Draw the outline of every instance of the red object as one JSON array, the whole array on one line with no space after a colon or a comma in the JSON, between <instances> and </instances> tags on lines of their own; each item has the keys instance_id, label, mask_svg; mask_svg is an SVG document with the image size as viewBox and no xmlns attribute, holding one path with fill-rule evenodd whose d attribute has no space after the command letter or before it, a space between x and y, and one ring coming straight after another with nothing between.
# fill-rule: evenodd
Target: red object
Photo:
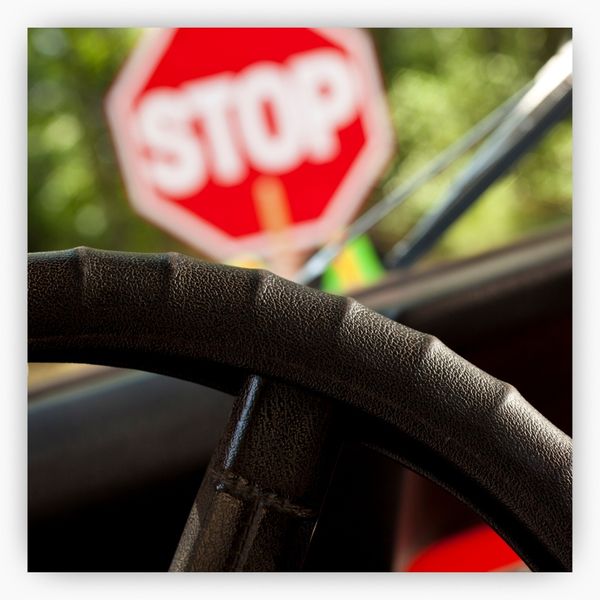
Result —
<instances>
[{"instance_id":1,"label":"red object","mask_svg":"<svg viewBox=\"0 0 600 600\"><path fill-rule=\"evenodd\" d=\"M485 524L466 530L437 542L428 547L415 558L406 570L414 572L484 572L502 570L525 570L525 565L519 557L497 533Z\"/></svg>"},{"instance_id":2,"label":"red object","mask_svg":"<svg viewBox=\"0 0 600 600\"><path fill-rule=\"evenodd\" d=\"M221 259L247 252L269 254L269 235L263 229L253 201L253 184L259 176L277 178L283 185L287 207L289 244L299 251L323 243L352 217L392 153L392 136L376 60L368 35L360 30L345 29L269 28L229 28L157 30L148 34L129 59L107 97L107 112L132 205L141 215L200 250Z\"/></svg>"}]
</instances>

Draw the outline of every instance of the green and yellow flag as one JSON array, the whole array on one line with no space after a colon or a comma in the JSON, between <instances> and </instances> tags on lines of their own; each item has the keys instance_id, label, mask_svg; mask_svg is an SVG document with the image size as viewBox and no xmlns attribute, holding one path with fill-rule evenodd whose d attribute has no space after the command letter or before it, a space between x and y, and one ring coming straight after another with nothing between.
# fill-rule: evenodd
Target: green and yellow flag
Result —
<instances>
[{"instance_id":1,"label":"green and yellow flag","mask_svg":"<svg viewBox=\"0 0 600 600\"><path fill-rule=\"evenodd\" d=\"M329 266L322 276L321 289L334 294L345 294L352 290L370 285L374 283L383 277L385 270L372 243L366 234L357 238L346 246L342 252Z\"/></svg>"}]
</instances>

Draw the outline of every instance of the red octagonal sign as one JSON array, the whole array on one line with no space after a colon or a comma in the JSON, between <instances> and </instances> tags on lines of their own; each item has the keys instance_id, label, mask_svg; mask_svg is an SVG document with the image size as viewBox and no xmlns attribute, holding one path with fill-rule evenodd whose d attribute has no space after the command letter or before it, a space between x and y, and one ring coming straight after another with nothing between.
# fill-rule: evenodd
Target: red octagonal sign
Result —
<instances>
[{"instance_id":1,"label":"red octagonal sign","mask_svg":"<svg viewBox=\"0 0 600 600\"><path fill-rule=\"evenodd\" d=\"M297 251L324 243L353 216L391 154L392 138L376 60L369 38L363 31L342 29L208 29L152 30L133 53L108 95L107 110L131 202L141 215L205 253L222 260L247 252L268 255L273 249L273 232L284 229L290 245Z\"/></svg>"}]
</instances>

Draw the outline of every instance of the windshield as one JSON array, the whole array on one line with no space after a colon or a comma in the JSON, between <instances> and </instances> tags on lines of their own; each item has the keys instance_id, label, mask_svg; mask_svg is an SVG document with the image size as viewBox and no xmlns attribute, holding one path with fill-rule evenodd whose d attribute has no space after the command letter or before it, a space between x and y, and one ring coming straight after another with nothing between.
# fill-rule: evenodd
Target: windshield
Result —
<instances>
[{"instance_id":1,"label":"windshield","mask_svg":"<svg viewBox=\"0 0 600 600\"><path fill-rule=\"evenodd\" d=\"M128 201L102 104L125 60L145 32L138 29L30 29L29 36L29 251L51 250L81 245L128 251L178 251L215 260L138 216ZM495 109L524 87L571 36L568 29L376 29L367 31L375 47L386 96L394 143L394 154L352 220L357 218L415 175ZM494 183L437 241L420 260L432 262L475 254L504 244L539 229L569 221L571 213L571 124L569 115L551 127L517 164ZM362 244L369 276L360 281L365 287L384 275L384 258L422 217L437 207L472 158L474 150L456 159L444 172L419 186L407 200L371 225Z\"/></svg>"}]
</instances>

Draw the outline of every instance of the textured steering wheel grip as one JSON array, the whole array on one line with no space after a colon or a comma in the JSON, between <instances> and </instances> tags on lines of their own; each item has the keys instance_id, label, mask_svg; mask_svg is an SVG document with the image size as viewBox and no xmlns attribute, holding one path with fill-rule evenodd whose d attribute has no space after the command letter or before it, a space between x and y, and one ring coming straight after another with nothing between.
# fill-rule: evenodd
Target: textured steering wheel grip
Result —
<instances>
[{"instance_id":1,"label":"textured steering wheel grip","mask_svg":"<svg viewBox=\"0 0 600 600\"><path fill-rule=\"evenodd\" d=\"M381 441L374 444L403 463L443 485L476 509L513 547L533 570L571 571L572 535L572 441L523 399L513 387L486 374L444 346L437 338L415 331L371 311L350 298L335 296L292 283L263 270L248 270L207 263L178 254L140 254L77 249L28 255L29 360L85 362L143 369L197 381L237 393L246 374L258 374L297 385L366 412L381 429Z\"/></svg>"}]
</instances>

